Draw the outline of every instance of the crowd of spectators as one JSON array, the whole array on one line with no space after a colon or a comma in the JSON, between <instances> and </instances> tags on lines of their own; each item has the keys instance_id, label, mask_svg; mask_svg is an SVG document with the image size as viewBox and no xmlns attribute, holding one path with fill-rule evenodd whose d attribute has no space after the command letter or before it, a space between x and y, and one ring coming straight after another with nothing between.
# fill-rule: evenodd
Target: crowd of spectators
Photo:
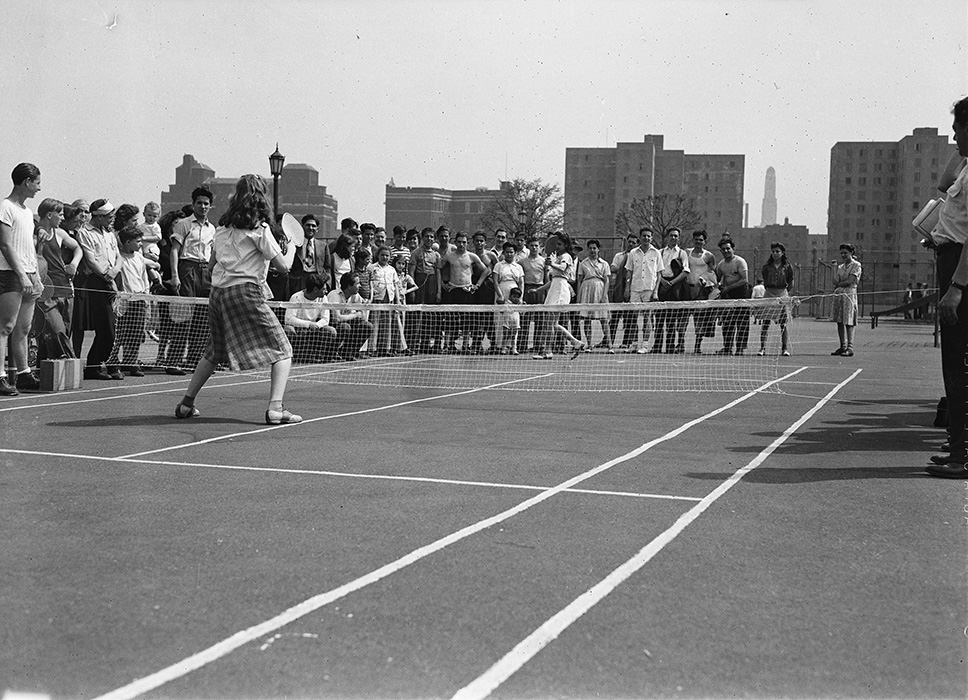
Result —
<instances>
[{"instance_id":1,"label":"crowd of spectators","mask_svg":"<svg viewBox=\"0 0 968 700\"><path fill-rule=\"evenodd\" d=\"M722 355L747 353L751 313L737 306L718 312L707 309L588 309L592 304L749 298L751 290L748 267L728 235L718 242L719 260L708 248L705 230L691 232L692 247L681 249L679 228L657 232L648 227L624 237L622 248L606 261L599 241L590 237L583 245L560 232L541 239L499 229L492 234L394 225L389 240L385 228L344 218L335 240L323 240L319 218L309 213L300 220L305 241L289 253L293 261L287 274L270 270L266 282L267 294L284 305L276 310L300 362L321 362L418 353L531 355L546 360L562 350L684 354L687 327L693 318L694 354L722 326ZM181 301L209 296L214 225L208 218L215 195L204 184L193 191L191 205L162 214L158 203L113 205L108 199L42 200L33 219L32 263L21 267L48 288L33 312L39 359L81 355L87 333L93 332L85 363L85 378L119 380L152 368L180 376L194 369L208 342L208 306ZM32 388L35 376L18 350L31 323L7 310L2 319L18 375L5 389ZM763 270L769 296L785 296L793 288L792 270L781 244L775 243L774 256ZM21 229L25 200L40 190L38 177L17 182L0 219L0 227ZM769 322L781 325L783 354L789 354L785 311L763 320L761 355L765 350ZM431 312L424 305L495 305L495 312ZM20 274L5 260L14 253L7 243L0 245L0 276L7 280ZM581 311L550 314L540 306L579 303ZM157 344L153 362L140 356L146 340ZM166 300L148 300L117 292L172 297ZM278 225L275 233L284 250L289 243ZM423 305L408 313L409 304Z\"/></svg>"}]
</instances>

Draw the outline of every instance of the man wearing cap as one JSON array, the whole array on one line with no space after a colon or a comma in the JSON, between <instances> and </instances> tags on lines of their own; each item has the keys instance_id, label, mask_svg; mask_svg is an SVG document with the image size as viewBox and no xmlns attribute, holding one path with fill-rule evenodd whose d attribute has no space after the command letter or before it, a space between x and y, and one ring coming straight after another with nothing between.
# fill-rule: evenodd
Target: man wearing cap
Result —
<instances>
[{"instance_id":1,"label":"man wearing cap","mask_svg":"<svg viewBox=\"0 0 968 700\"><path fill-rule=\"evenodd\" d=\"M179 220L173 227L170 239L171 245L170 259L172 274L172 285L178 295L185 297L208 297L211 289L211 272L209 266L216 228L207 218L215 196L204 184L192 191L192 216ZM190 326L186 364L190 369L196 365L208 343L208 327L207 306L201 304L193 306Z\"/></svg>"},{"instance_id":2,"label":"man wearing cap","mask_svg":"<svg viewBox=\"0 0 968 700\"><path fill-rule=\"evenodd\" d=\"M117 290L116 279L122 265L117 238L113 230L114 206L107 199L98 199L90 204L91 225L79 227L76 233L76 239L83 252L83 262L75 280L75 285L78 291L73 322L72 342L76 356L80 356L85 330L94 330L95 337L87 356L84 378L121 380L125 377L117 367L106 368L105 364L109 357L115 341L115 316L113 304Z\"/></svg>"}]
</instances>

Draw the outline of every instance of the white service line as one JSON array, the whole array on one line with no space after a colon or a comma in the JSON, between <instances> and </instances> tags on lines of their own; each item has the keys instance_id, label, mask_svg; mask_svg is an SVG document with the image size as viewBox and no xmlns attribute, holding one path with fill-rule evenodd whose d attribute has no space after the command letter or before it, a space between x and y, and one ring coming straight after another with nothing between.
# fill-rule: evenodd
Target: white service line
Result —
<instances>
[{"instance_id":1,"label":"white service line","mask_svg":"<svg viewBox=\"0 0 968 700\"><path fill-rule=\"evenodd\" d=\"M80 459L92 461L132 464L198 468L235 471L247 471L303 475L330 476L344 478L397 481L494 488L516 490L544 491L552 487L521 484L411 476L346 472L289 468L257 467L250 466L124 458L30 450L0 448L0 454L15 454L67 459ZM568 489L567 492L591 495L686 501L697 502L702 498L659 494L588 489Z\"/></svg>"},{"instance_id":2,"label":"white service line","mask_svg":"<svg viewBox=\"0 0 968 700\"><path fill-rule=\"evenodd\" d=\"M306 425L321 421L354 416L383 411L404 406L474 393L511 384L552 376L555 373L546 373L475 388L446 394L427 397L355 411L318 417L304 420L300 423L276 425L209 438L203 440L120 456L119 459L128 459L206 444L238 437L249 436L280 429Z\"/></svg>"},{"instance_id":3,"label":"white service line","mask_svg":"<svg viewBox=\"0 0 968 700\"><path fill-rule=\"evenodd\" d=\"M657 445L675 438L690 428L718 415L759 394L763 389L802 372L806 368L800 368L741 396L718 408L636 448L624 455L615 458L573 477L502 512L461 529L407 554L385 565L341 586L310 598L261 623L239 632L170 666L100 696L94 700L131 700L218 660L245 645L277 630L327 605L409 566L453 544L511 518L598 474L638 456Z\"/></svg>"},{"instance_id":4,"label":"white service line","mask_svg":"<svg viewBox=\"0 0 968 700\"><path fill-rule=\"evenodd\" d=\"M455 694L453 700L481 700L487 697L505 681L579 618L645 565L707 509L752 470L761 464L784 442L818 411L841 389L863 370L859 369L837 385L746 465L738 470L683 515L670 527L650 542L635 555L613 571L601 581L550 618L480 676Z\"/></svg>"}]
</instances>

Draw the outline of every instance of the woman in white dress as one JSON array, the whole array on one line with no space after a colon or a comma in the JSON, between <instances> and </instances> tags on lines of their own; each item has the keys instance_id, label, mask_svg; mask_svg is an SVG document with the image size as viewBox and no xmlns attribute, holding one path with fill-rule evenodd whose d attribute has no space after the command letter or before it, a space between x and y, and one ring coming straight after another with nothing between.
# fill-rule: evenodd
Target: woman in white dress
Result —
<instances>
[{"instance_id":1,"label":"woman in white dress","mask_svg":"<svg viewBox=\"0 0 968 700\"><path fill-rule=\"evenodd\" d=\"M575 266L572 256L567 252L572 246L571 241L567 234L559 232L549 236L545 244L547 254L546 265L548 280L539 290L546 290L544 304L554 306L570 304L574 292L570 283L575 277ZM532 359L545 360L554 358L550 350L552 338L557 334L563 335L573 347L573 358L588 345L571 334L567 328L560 324L560 310L547 313L542 336L542 341L538 346L538 352Z\"/></svg>"}]
</instances>

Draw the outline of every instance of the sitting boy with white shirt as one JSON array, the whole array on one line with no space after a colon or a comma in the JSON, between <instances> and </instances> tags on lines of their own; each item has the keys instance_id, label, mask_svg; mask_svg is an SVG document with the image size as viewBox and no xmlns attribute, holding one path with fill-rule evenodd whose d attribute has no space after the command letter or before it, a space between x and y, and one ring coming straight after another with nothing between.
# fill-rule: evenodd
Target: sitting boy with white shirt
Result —
<instances>
[{"instance_id":1,"label":"sitting boy with white shirt","mask_svg":"<svg viewBox=\"0 0 968 700\"><path fill-rule=\"evenodd\" d=\"M294 361L309 363L327 362L335 357L337 345L337 330L330 324L330 313L324 295L326 288L326 282L320 274L314 273L307 276L305 282L307 288L292 295L289 301L301 306L286 308L284 323L284 329L293 347Z\"/></svg>"}]
</instances>

